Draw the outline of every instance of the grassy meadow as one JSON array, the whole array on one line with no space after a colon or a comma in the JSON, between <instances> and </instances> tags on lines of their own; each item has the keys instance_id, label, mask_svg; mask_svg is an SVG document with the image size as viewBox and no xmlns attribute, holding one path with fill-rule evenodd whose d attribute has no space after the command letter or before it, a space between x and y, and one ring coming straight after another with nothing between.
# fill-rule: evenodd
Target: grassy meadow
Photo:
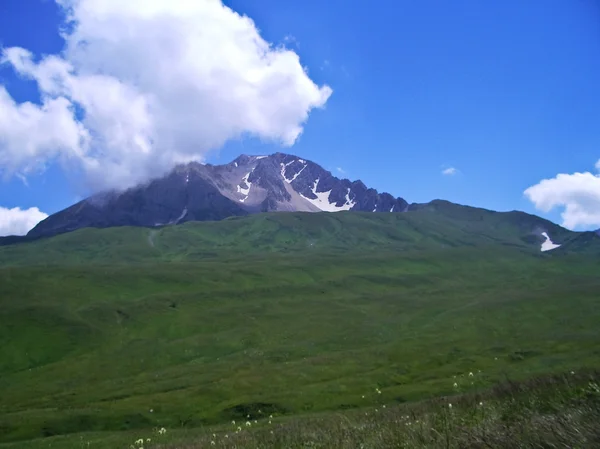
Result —
<instances>
[{"instance_id":1,"label":"grassy meadow","mask_svg":"<svg viewBox=\"0 0 600 449\"><path fill-rule=\"evenodd\" d=\"M479 413L477 407L455 408L452 415L438 407L440 399L462 394L466 405L474 395L489 395L496 419L479 421L490 431L503 424L509 403L495 393L499 381L524 382L567 372L567 387L555 391L542 382L518 397L554 396L576 397L581 388L591 388L598 378L571 378L569 373L591 372L600 366L599 260L591 253L580 255L567 252L543 254L528 228L547 225L526 214L498 214L471 208L463 219L453 207L441 202L444 214L426 209L409 214L267 214L215 223L194 223L152 230L136 228L87 229L49 239L0 247L0 448L82 447L105 448L127 447L144 435L144 447L206 447L218 434L221 447L422 447L458 447L466 436L439 424ZM407 409L415 411L411 422L434 420L427 437L398 432L396 423ZM581 238L557 226L552 233L567 241ZM532 420L546 409L539 403L525 407ZM453 443L445 446L435 437L438 433ZM400 446L401 439L414 442L414 446Z\"/></svg>"}]
</instances>

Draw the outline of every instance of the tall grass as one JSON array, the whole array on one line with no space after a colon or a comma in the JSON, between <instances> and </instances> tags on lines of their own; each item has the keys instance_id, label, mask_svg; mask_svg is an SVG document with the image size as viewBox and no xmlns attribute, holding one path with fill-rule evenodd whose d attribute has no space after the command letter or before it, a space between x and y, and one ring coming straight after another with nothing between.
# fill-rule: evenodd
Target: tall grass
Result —
<instances>
[{"instance_id":1,"label":"tall grass","mask_svg":"<svg viewBox=\"0 0 600 449\"><path fill-rule=\"evenodd\" d=\"M600 448L600 378L597 372L539 377L527 382L519 383L507 381L487 391L440 398L420 403L389 407L381 406L364 410L296 419L277 425L259 423L259 429L243 427L242 431L221 431L198 438L194 441L152 446L167 449L193 449L206 447L227 448L328 448L361 448L365 449L388 448L438 448L442 449L487 448Z\"/></svg>"}]
</instances>

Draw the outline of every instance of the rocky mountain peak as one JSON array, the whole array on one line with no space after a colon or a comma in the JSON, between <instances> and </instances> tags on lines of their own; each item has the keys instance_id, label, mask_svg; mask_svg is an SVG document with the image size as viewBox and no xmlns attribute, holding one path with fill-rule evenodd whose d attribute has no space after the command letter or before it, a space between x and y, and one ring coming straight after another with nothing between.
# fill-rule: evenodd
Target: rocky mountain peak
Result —
<instances>
[{"instance_id":1,"label":"rocky mountain peak","mask_svg":"<svg viewBox=\"0 0 600 449\"><path fill-rule=\"evenodd\" d=\"M402 212L407 210L408 204L405 200L367 187L363 182L337 178L318 164L294 155L279 152L266 156L240 155L230 163L222 165L203 164L194 162L177 166L167 175L123 192L100 193L51 216L36 226L29 234L36 236L51 235L84 227L137 226L160 226L194 220L215 220L252 213L275 211L337 212L342 211Z\"/></svg>"}]
</instances>

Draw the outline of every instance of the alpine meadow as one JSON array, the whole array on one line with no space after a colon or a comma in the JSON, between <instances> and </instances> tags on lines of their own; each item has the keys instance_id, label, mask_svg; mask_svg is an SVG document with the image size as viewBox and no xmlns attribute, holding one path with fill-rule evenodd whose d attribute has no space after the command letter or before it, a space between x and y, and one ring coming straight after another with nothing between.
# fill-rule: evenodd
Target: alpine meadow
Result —
<instances>
[{"instance_id":1,"label":"alpine meadow","mask_svg":"<svg viewBox=\"0 0 600 449\"><path fill-rule=\"evenodd\" d=\"M133 228L85 229L46 239L0 247L2 315L1 353L2 439L7 447L79 447L82 440L91 447L125 447L143 434L165 447L183 440L190 445L204 433L218 435L221 446L243 433L252 435L266 426L303 426L306 419L328 422L339 415L393 411L424 400L443 397L446 402L462 401L460 395L483 394L497 383L527 381L540 376L593 370L599 363L598 254L579 253L576 242L587 235L574 233L523 213L497 213L439 201L402 214L340 213L270 213L215 222L194 222L157 229ZM539 251L543 239L524 230L546 225L565 245L547 253ZM345 444L314 440L317 447L353 447L360 442L380 446L369 432L359 432ZM315 431L309 427L292 442L273 443L273 447L302 447ZM396 426L389 416L380 426ZM588 248L600 241L595 234ZM164 437L151 430L166 429ZM593 382L583 375L582 386Z\"/></svg>"},{"instance_id":2,"label":"alpine meadow","mask_svg":"<svg viewBox=\"0 0 600 449\"><path fill-rule=\"evenodd\" d=\"M507 0L496 2L469 0L379 0L372 3L331 0L0 0L0 449L598 449L600 443L600 12L595 0Z\"/></svg>"}]
</instances>

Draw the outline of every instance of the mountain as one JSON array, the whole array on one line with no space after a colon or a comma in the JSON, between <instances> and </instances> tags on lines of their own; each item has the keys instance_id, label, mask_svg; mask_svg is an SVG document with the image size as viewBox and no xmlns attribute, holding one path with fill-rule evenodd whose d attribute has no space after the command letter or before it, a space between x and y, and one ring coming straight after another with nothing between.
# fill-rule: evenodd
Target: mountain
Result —
<instances>
[{"instance_id":1,"label":"mountain","mask_svg":"<svg viewBox=\"0 0 600 449\"><path fill-rule=\"evenodd\" d=\"M118 226L134 226L153 227L190 221L212 221L234 216L242 216L254 213L276 211L334 212L346 210L376 212L405 212L408 208L408 203L387 193L380 193L361 182L337 178L317 164L289 154L277 153L268 156L253 156L241 155L229 164L221 165L202 164L194 162L176 167L165 176L122 192L105 192L86 199L45 219L29 232L28 238L37 238L59 234L87 227L103 228Z\"/></svg>"},{"instance_id":2,"label":"mountain","mask_svg":"<svg viewBox=\"0 0 600 449\"><path fill-rule=\"evenodd\" d=\"M98 260L96 243L84 241L89 238L104 242L102 247L115 257L136 258L122 253L123 234L130 235L139 248L129 248L132 254L143 254L140 259L162 257L169 259L204 257L210 254L235 253L239 251L303 251L308 247L321 250L384 249L402 250L497 245L517 247L538 252L600 254L600 236L596 233L574 233L539 217L515 211L503 213L436 200L425 204L409 204L403 199L368 188L360 181L337 178L316 163L288 154L276 153L269 156L240 156L228 164L219 165L192 163L177 166L166 175L122 192L104 192L86 199L43 220L25 237L0 237L0 247L88 228L142 227L154 229L151 239L146 229L102 233L86 232L64 240L62 249L50 250L56 241L50 242L44 251L60 256L68 246L80 253L82 244L92 252L83 259ZM188 222L212 222L176 230L161 230L166 226ZM166 240L174 246L161 254L153 241L160 236L161 246ZM262 212L283 212L287 214L256 215ZM45 261L44 257L32 255L34 260ZM5 251L0 254L0 261L11 251ZM289 212L313 212L298 215ZM339 212L333 215L316 212ZM108 261L104 254L99 259Z\"/></svg>"},{"instance_id":3,"label":"mountain","mask_svg":"<svg viewBox=\"0 0 600 449\"><path fill-rule=\"evenodd\" d=\"M521 212L497 212L436 200L426 204L413 204L406 213L369 213L365 212L315 213L300 212L251 214L243 217L230 217L220 221L189 222L174 226L167 226L151 229L140 227L114 227L106 229L88 228L24 244L0 246L0 266L19 265L77 265L89 263L114 264L193 261L223 257L234 259L251 257L254 261L274 252L300 258L316 254L343 254L348 257L387 253L407 255L460 249L463 258L469 251L484 252L494 258L509 250L539 256L547 254L553 257L575 253L600 254L600 236L594 233L578 233L567 230L547 220ZM555 246L548 246L549 239Z\"/></svg>"}]
</instances>

